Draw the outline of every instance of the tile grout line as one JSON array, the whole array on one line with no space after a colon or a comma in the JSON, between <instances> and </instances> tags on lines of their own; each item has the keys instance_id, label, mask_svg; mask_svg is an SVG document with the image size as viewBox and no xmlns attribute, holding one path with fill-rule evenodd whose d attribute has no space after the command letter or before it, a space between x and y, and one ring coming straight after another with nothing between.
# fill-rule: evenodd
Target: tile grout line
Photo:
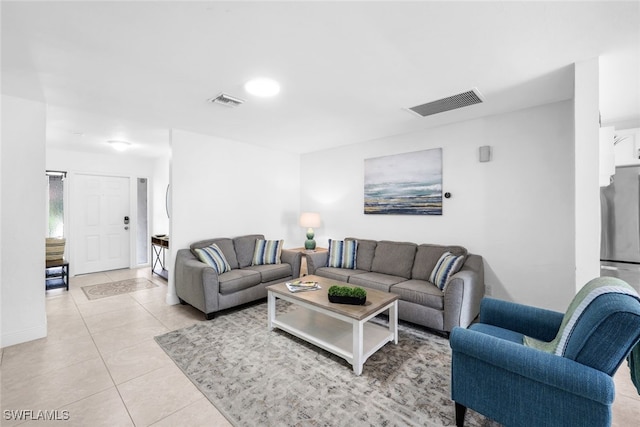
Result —
<instances>
[{"instance_id":1,"label":"tile grout line","mask_svg":"<svg viewBox=\"0 0 640 427\"><path fill-rule=\"evenodd\" d=\"M77 305L75 298L72 293L71 297L79 312L83 322L87 330L103 364L112 382L114 388L133 426L137 426L128 407L125 401L107 364L102 353L96 343L93 334L89 328L86 322L84 314L80 311Z\"/></svg>"}]
</instances>

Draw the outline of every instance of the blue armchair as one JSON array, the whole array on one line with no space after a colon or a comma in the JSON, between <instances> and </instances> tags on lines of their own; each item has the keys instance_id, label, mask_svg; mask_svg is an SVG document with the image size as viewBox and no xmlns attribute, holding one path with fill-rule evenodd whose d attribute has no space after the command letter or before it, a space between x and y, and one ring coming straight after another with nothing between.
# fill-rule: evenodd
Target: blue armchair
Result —
<instances>
[{"instance_id":1,"label":"blue armchair","mask_svg":"<svg viewBox=\"0 0 640 427\"><path fill-rule=\"evenodd\" d=\"M479 321L468 329L456 328L451 331L452 365L451 394L455 404L456 426L463 426L466 409L470 408L506 426L609 426L611 422L611 407L615 394L612 376L640 339L640 302L634 290L629 293L603 293L581 306L579 316L567 323L567 315L553 311L487 298L482 300ZM561 355L524 345L525 336L548 342L558 337L569 322L571 328ZM607 278L603 286L623 284L630 289L628 285L618 279Z\"/></svg>"}]
</instances>

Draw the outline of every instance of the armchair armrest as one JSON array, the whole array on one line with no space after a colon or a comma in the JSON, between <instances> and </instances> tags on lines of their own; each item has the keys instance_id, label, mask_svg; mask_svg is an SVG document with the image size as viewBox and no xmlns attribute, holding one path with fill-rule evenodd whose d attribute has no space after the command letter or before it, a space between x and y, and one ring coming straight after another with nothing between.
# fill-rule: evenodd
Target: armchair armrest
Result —
<instances>
[{"instance_id":1,"label":"armchair armrest","mask_svg":"<svg viewBox=\"0 0 640 427\"><path fill-rule=\"evenodd\" d=\"M484 298L481 303L480 312L480 322L484 323L521 333L543 341L549 341L555 338L558 331L564 315L558 312L496 299L488 298Z\"/></svg>"},{"instance_id":2,"label":"armchair armrest","mask_svg":"<svg viewBox=\"0 0 640 427\"><path fill-rule=\"evenodd\" d=\"M328 252L325 251L321 252L306 252L307 266L307 271L309 275L314 275L317 268L323 267L327 265L328 257Z\"/></svg>"},{"instance_id":3,"label":"armchair armrest","mask_svg":"<svg viewBox=\"0 0 640 427\"><path fill-rule=\"evenodd\" d=\"M452 396L456 401L457 388L465 388L461 382L456 385L457 369L471 369L476 377L482 377L483 372L479 371L476 363L464 367L458 356L465 355L466 361L470 358L491 365L496 369L510 372L523 379L530 384L538 384L542 387L550 387L560 392L580 396L607 406L613 402L615 394L613 379L605 373L569 359L468 329L454 328L450 336L450 345L453 351ZM524 387L521 380L518 386L510 387L503 383L510 393L523 393L524 403L535 396L536 391L529 387Z\"/></svg>"},{"instance_id":4,"label":"armchair armrest","mask_svg":"<svg viewBox=\"0 0 640 427\"><path fill-rule=\"evenodd\" d=\"M301 264L302 254L298 251L283 249L281 253L281 262L290 264L292 269L292 277L296 278L300 277L300 270Z\"/></svg>"}]
</instances>

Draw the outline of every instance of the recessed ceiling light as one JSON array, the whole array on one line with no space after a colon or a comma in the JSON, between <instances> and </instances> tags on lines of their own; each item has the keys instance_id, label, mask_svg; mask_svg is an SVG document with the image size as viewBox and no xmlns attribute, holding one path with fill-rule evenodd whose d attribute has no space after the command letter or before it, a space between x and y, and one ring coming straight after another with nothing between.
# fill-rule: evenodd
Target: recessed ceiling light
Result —
<instances>
[{"instance_id":1,"label":"recessed ceiling light","mask_svg":"<svg viewBox=\"0 0 640 427\"><path fill-rule=\"evenodd\" d=\"M280 89L279 83L274 80L267 78L257 78L247 82L244 87L246 91L253 95L261 97L269 97L274 96L279 93Z\"/></svg>"},{"instance_id":2,"label":"recessed ceiling light","mask_svg":"<svg viewBox=\"0 0 640 427\"><path fill-rule=\"evenodd\" d=\"M123 151L130 147L131 145L130 143L125 141L119 140L108 140L110 141L106 141L116 150L119 151Z\"/></svg>"}]
</instances>

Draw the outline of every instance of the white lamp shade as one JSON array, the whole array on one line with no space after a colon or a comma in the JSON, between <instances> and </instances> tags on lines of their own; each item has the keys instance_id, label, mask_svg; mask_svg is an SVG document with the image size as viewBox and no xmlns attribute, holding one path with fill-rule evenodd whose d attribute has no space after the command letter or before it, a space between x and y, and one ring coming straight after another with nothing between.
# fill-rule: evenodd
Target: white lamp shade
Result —
<instances>
[{"instance_id":1,"label":"white lamp shade","mask_svg":"<svg viewBox=\"0 0 640 427\"><path fill-rule=\"evenodd\" d=\"M318 213L312 212L306 212L301 214L300 219L300 226L307 228L315 228L320 227L321 223L320 216Z\"/></svg>"}]
</instances>

